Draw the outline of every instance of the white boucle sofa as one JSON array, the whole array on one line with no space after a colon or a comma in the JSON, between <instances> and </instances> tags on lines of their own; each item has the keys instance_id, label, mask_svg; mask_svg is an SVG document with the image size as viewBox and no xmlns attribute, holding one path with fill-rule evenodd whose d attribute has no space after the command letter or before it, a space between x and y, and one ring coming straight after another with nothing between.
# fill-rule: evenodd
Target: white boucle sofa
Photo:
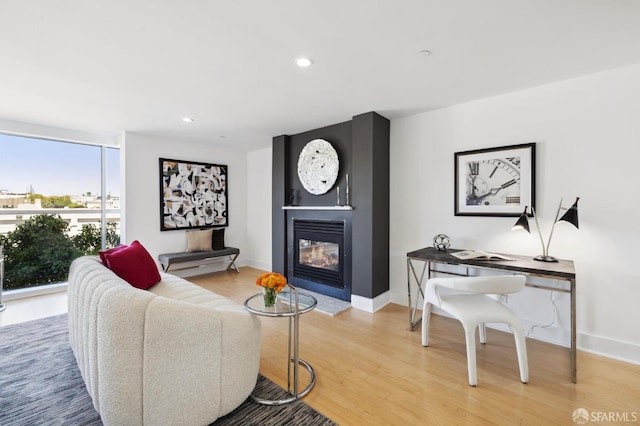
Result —
<instances>
[{"instance_id":1,"label":"white boucle sofa","mask_svg":"<svg viewBox=\"0 0 640 426\"><path fill-rule=\"evenodd\" d=\"M70 343L91 398L105 425L205 425L234 410L249 396L256 384L260 358L261 326L259 320L247 312L243 306L178 277L161 273L161 281L148 290L135 289L102 264L97 257L85 256L72 261L68 283Z\"/></svg>"}]
</instances>

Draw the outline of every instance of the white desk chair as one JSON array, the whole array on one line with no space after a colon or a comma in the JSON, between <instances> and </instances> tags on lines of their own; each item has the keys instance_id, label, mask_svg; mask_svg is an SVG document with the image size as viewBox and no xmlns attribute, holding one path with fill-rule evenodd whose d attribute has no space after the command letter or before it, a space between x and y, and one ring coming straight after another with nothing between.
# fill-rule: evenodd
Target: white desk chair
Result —
<instances>
[{"instance_id":1,"label":"white desk chair","mask_svg":"<svg viewBox=\"0 0 640 426\"><path fill-rule=\"evenodd\" d=\"M428 333L431 310L434 305L453 316L461 322L465 331L469 382L470 386L477 386L476 352L475 347L475 330L479 325L480 343L486 343L486 336L485 323L505 323L509 325L514 335L518 357L521 381L526 384L529 378L526 347L524 330L518 317L511 310L487 294L505 294L514 293L522 290L526 279L523 275L505 275L503 276L488 276L444 278L440 277L429 279L426 285L422 319L422 346L428 346ZM465 292L461 294L439 294L441 288Z\"/></svg>"}]
</instances>

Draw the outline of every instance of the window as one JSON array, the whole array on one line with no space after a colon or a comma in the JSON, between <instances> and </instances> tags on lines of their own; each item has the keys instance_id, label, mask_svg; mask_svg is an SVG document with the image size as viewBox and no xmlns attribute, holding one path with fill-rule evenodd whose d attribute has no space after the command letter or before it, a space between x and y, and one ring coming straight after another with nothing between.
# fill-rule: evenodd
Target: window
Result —
<instances>
[{"instance_id":1,"label":"window","mask_svg":"<svg viewBox=\"0 0 640 426\"><path fill-rule=\"evenodd\" d=\"M29 287L65 281L71 261L76 257L86 254L97 254L98 250L118 245L120 238L120 197L119 148L108 147L0 134L0 244L3 248L4 260L4 286L6 290Z\"/></svg>"}]
</instances>

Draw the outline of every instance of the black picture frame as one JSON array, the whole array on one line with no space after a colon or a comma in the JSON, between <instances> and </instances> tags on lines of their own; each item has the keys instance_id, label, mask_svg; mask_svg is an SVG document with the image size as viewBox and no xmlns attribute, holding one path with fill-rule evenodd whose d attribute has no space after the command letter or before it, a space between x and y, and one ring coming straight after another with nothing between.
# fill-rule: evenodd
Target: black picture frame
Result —
<instances>
[{"instance_id":1,"label":"black picture frame","mask_svg":"<svg viewBox=\"0 0 640 426\"><path fill-rule=\"evenodd\" d=\"M228 226L228 167L224 165L192 161L159 158L160 194L160 231L225 227Z\"/></svg>"},{"instance_id":2,"label":"black picture frame","mask_svg":"<svg viewBox=\"0 0 640 426\"><path fill-rule=\"evenodd\" d=\"M536 142L459 152L454 153L454 210L456 216L475 216L516 217L521 215L526 207L535 207L535 154Z\"/></svg>"}]
</instances>

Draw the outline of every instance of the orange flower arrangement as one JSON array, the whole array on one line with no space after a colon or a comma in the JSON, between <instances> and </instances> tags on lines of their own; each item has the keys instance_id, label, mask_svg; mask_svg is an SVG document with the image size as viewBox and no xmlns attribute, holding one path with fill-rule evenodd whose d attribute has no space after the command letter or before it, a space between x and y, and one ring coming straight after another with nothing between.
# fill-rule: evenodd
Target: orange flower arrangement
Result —
<instances>
[{"instance_id":1,"label":"orange flower arrangement","mask_svg":"<svg viewBox=\"0 0 640 426\"><path fill-rule=\"evenodd\" d=\"M270 272L261 275L256 281L256 285L270 289L274 289L277 293L281 291L286 287L287 283L286 277L278 273Z\"/></svg>"},{"instance_id":2,"label":"orange flower arrangement","mask_svg":"<svg viewBox=\"0 0 640 426\"><path fill-rule=\"evenodd\" d=\"M264 298L265 306L270 307L275 305L276 298L276 294L282 291L286 287L287 283L286 277L278 273L270 272L269 273L265 273L259 276L256 281L256 285L263 287Z\"/></svg>"}]
</instances>

